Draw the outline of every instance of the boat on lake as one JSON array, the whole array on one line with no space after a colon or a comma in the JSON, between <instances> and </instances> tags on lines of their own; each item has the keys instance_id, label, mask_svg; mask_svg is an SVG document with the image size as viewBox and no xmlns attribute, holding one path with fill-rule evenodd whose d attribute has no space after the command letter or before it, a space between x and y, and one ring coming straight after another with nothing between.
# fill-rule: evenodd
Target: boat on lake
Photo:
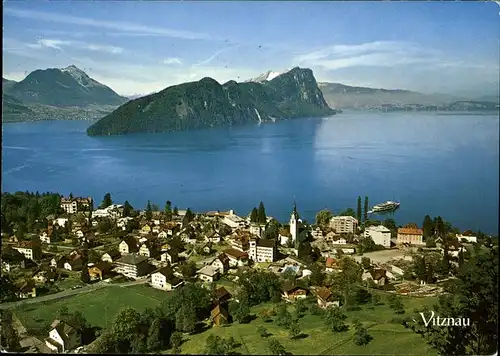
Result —
<instances>
[{"instance_id":1,"label":"boat on lake","mask_svg":"<svg viewBox=\"0 0 500 356\"><path fill-rule=\"evenodd\" d=\"M393 211L399 208L400 204L399 202L390 201L386 201L386 202L381 203L374 206L372 208L368 213L386 212Z\"/></svg>"}]
</instances>

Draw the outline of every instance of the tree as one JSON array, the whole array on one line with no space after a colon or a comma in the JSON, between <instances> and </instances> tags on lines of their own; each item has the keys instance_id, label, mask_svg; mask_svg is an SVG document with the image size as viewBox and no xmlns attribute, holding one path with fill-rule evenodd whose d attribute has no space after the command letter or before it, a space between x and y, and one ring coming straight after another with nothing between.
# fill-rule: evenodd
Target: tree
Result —
<instances>
[{"instance_id":1,"label":"tree","mask_svg":"<svg viewBox=\"0 0 500 356\"><path fill-rule=\"evenodd\" d=\"M373 338L368 333L367 329L357 320L355 320L354 325L355 329L354 340L355 344L360 346L368 344Z\"/></svg>"},{"instance_id":2,"label":"tree","mask_svg":"<svg viewBox=\"0 0 500 356\"><path fill-rule=\"evenodd\" d=\"M229 307L230 313L233 319L239 323L243 323L248 320L248 318L250 314L250 310L247 298L240 298L240 302L230 302Z\"/></svg>"},{"instance_id":3,"label":"tree","mask_svg":"<svg viewBox=\"0 0 500 356\"><path fill-rule=\"evenodd\" d=\"M295 339L297 337L301 334L301 330L300 325L298 319L292 319L292 320L288 328L289 332L289 336L291 339Z\"/></svg>"},{"instance_id":4,"label":"tree","mask_svg":"<svg viewBox=\"0 0 500 356\"><path fill-rule=\"evenodd\" d=\"M187 223L189 223L193 221L195 216L192 211L191 211L189 207L186 211L186 215L185 216L187 220Z\"/></svg>"},{"instance_id":5,"label":"tree","mask_svg":"<svg viewBox=\"0 0 500 356\"><path fill-rule=\"evenodd\" d=\"M164 211L166 220L169 221L173 220L172 219L172 209L171 202L167 200L165 206Z\"/></svg>"},{"instance_id":6,"label":"tree","mask_svg":"<svg viewBox=\"0 0 500 356\"><path fill-rule=\"evenodd\" d=\"M261 201L258 208L258 223L264 224L267 222L267 218L266 213L263 202Z\"/></svg>"},{"instance_id":7,"label":"tree","mask_svg":"<svg viewBox=\"0 0 500 356\"><path fill-rule=\"evenodd\" d=\"M304 299L298 299L295 304L295 311L298 318L302 318L305 314L308 309L308 308Z\"/></svg>"},{"instance_id":8,"label":"tree","mask_svg":"<svg viewBox=\"0 0 500 356\"><path fill-rule=\"evenodd\" d=\"M161 323L160 319L157 318L153 320L153 321L149 328L146 343L146 345L148 352L156 351L162 348L162 344L161 336L160 332L161 328Z\"/></svg>"},{"instance_id":9,"label":"tree","mask_svg":"<svg viewBox=\"0 0 500 356\"><path fill-rule=\"evenodd\" d=\"M91 281L89 272L87 264L87 260L86 259L83 263L83 265L81 273L81 281L86 284L90 283L90 281Z\"/></svg>"},{"instance_id":10,"label":"tree","mask_svg":"<svg viewBox=\"0 0 500 356\"><path fill-rule=\"evenodd\" d=\"M118 352L118 341L115 335L111 330L106 330L93 344L92 351L97 354L116 353Z\"/></svg>"},{"instance_id":11,"label":"tree","mask_svg":"<svg viewBox=\"0 0 500 356\"><path fill-rule=\"evenodd\" d=\"M449 318L462 320L468 326L457 327L454 322L446 326L430 323L426 326L420 314L415 317L417 324L410 324L411 329L426 339L429 344L436 348L439 354L448 355L463 355L467 354L482 355L492 354L497 350L498 310L498 247L494 247L475 255L465 262L458 272L457 278L451 281L445 288L446 294L441 295L437 304L433 305L433 310L422 309L417 311L424 314L426 320L432 316L431 312Z\"/></svg>"},{"instance_id":12,"label":"tree","mask_svg":"<svg viewBox=\"0 0 500 356\"><path fill-rule=\"evenodd\" d=\"M173 215L178 216L178 210L177 206L174 206L173 213Z\"/></svg>"},{"instance_id":13,"label":"tree","mask_svg":"<svg viewBox=\"0 0 500 356\"><path fill-rule=\"evenodd\" d=\"M188 305L183 305L177 312L175 315L175 325L177 330L190 333L190 332L194 332L197 320L196 311Z\"/></svg>"},{"instance_id":14,"label":"tree","mask_svg":"<svg viewBox=\"0 0 500 356\"><path fill-rule=\"evenodd\" d=\"M365 196L364 203L363 220L363 222L365 222L367 221L369 206L368 198L369 197Z\"/></svg>"},{"instance_id":15,"label":"tree","mask_svg":"<svg viewBox=\"0 0 500 356\"><path fill-rule=\"evenodd\" d=\"M134 335L134 337L131 342L130 344L132 353L138 354L145 353L147 349L146 339L147 338L142 335Z\"/></svg>"},{"instance_id":16,"label":"tree","mask_svg":"<svg viewBox=\"0 0 500 356\"><path fill-rule=\"evenodd\" d=\"M148 200L147 206L145 212L145 216L147 220L151 220L152 218L152 209L151 202Z\"/></svg>"},{"instance_id":17,"label":"tree","mask_svg":"<svg viewBox=\"0 0 500 356\"><path fill-rule=\"evenodd\" d=\"M366 257L362 257L361 262L362 265L365 270L369 270L371 267L371 263L370 258Z\"/></svg>"},{"instance_id":18,"label":"tree","mask_svg":"<svg viewBox=\"0 0 500 356\"><path fill-rule=\"evenodd\" d=\"M132 216L134 209L131 204L127 201L126 200L124 204L122 216L124 217L128 217Z\"/></svg>"},{"instance_id":19,"label":"tree","mask_svg":"<svg viewBox=\"0 0 500 356\"><path fill-rule=\"evenodd\" d=\"M356 220L357 218L358 222L361 222L362 213L361 200L361 196L358 196L357 201Z\"/></svg>"},{"instance_id":20,"label":"tree","mask_svg":"<svg viewBox=\"0 0 500 356\"><path fill-rule=\"evenodd\" d=\"M355 217L356 215L355 211L351 208L347 208L346 210L342 211L337 215L340 216L350 216Z\"/></svg>"},{"instance_id":21,"label":"tree","mask_svg":"<svg viewBox=\"0 0 500 356\"><path fill-rule=\"evenodd\" d=\"M339 261L341 272L336 275L334 281L340 291L342 291L344 298L344 306L347 306L350 298L352 297L353 287L361 282L361 278L363 273L361 266L352 258L348 256L343 256Z\"/></svg>"},{"instance_id":22,"label":"tree","mask_svg":"<svg viewBox=\"0 0 500 356\"><path fill-rule=\"evenodd\" d=\"M387 228L391 231L391 236L394 237L397 231L397 225L395 220L391 218L388 218L383 221L382 225Z\"/></svg>"},{"instance_id":23,"label":"tree","mask_svg":"<svg viewBox=\"0 0 500 356\"><path fill-rule=\"evenodd\" d=\"M268 336L268 332L266 328L264 326L260 325L261 326L258 326L257 330L259 333L259 335L263 338L267 337Z\"/></svg>"},{"instance_id":24,"label":"tree","mask_svg":"<svg viewBox=\"0 0 500 356\"><path fill-rule=\"evenodd\" d=\"M273 355L286 355L286 351L284 347L279 341L274 338L270 338L267 343L267 348L269 352Z\"/></svg>"},{"instance_id":25,"label":"tree","mask_svg":"<svg viewBox=\"0 0 500 356\"><path fill-rule=\"evenodd\" d=\"M196 263L193 261L186 261L188 262L181 263L179 267L184 279L189 279L195 276L197 271Z\"/></svg>"},{"instance_id":26,"label":"tree","mask_svg":"<svg viewBox=\"0 0 500 356\"><path fill-rule=\"evenodd\" d=\"M233 337L230 337L226 339L221 338L218 336L211 334L206 340L204 354L213 355L226 355L231 354L232 350L236 347L236 343Z\"/></svg>"},{"instance_id":27,"label":"tree","mask_svg":"<svg viewBox=\"0 0 500 356\"><path fill-rule=\"evenodd\" d=\"M103 200L99 208L102 209L106 208L113 204L112 200L111 195L110 193L106 193L104 196Z\"/></svg>"},{"instance_id":28,"label":"tree","mask_svg":"<svg viewBox=\"0 0 500 356\"><path fill-rule=\"evenodd\" d=\"M414 266L414 270L415 274L420 281L426 281L427 279L427 270L425 258L424 256L415 256Z\"/></svg>"},{"instance_id":29,"label":"tree","mask_svg":"<svg viewBox=\"0 0 500 356\"><path fill-rule=\"evenodd\" d=\"M178 354L180 350L180 347L182 343L183 339L182 333L178 331L175 331L171 334L170 339L170 343L173 349L174 353Z\"/></svg>"},{"instance_id":30,"label":"tree","mask_svg":"<svg viewBox=\"0 0 500 356\"><path fill-rule=\"evenodd\" d=\"M20 346L20 342L19 337L17 331L13 324L13 318L11 310L0 310L0 342L1 346L7 349L7 351L17 351Z\"/></svg>"},{"instance_id":31,"label":"tree","mask_svg":"<svg viewBox=\"0 0 500 356\"><path fill-rule=\"evenodd\" d=\"M390 308L394 310L396 314L404 314L405 312L404 308L404 304L402 303L401 298L395 295L391 295L389 299L389 304Z\"/></svg>"},{"instance_id":32,"label":"tree","mask_svg":"<svg viewBox=\"0 0 500 356\"><path fill-rule=\"evenodd\" d=\"M432 220L430 216L428 215L427 214L424 218L423 223L423 235L424 239L428 239L429 237L433 236L434 232L434 225Z\"/></svg>"},{"instance_id":33,"label":"tree","mask_svg":"<svg viewBox=\"0 0 500 356\"><path fill-rule=\"evenodd\" d=\"M315 263L310 266L311 275L310 273L309 277L309 281L310 285L315 286L322 286L325 279L325 274L323 273L323 269L317 264Z\"/></svg>"},{"instance_id":34,"label":"tree","mask_svg":"<svg viewBox=\"0 0 500 356\"><path fill-rule=\"evenodd\" d=\"M139 321L141 316L139 312L134 309L130 307L125 307L127 308L122 309L115 318L112 328L112 331L116 337L117 340L124 340L131 341L135 334L137 334L140 326Z\"/></svg>"},{"instance_id":35,"label":"tree","mask_svg":"<svg viewBox=\"0 0 500 356\"><path fill-rule=\"evenodd\" d=\"M275 320L276 324L285 328L288 328L292 322L292 317L290 313L289 313L287 309L287 305L284 303L280 303L277 307Z\"/></svg>"},{"instance_id":36,"label":"tree","mask_svg":"<svg viewBox=\"0 0 500 356\"><path fill-rule=\"evenodd\" d=\"M16 299L16 295L17 289L11 277L7 274L4 274L0 276L0 301L5 302L7 302L12 301Z\"/></svg>"},{"instance_id":37,"label":"tree","mask_svg":"<svg viewBox=\"0 0 500 356\"><path fill-rule=\"evenodd\" d=\"M267 224L267 226L264 232L263 237L265 239L274 240L278 238L279 234L280 224L277 220L273 219Z\"/></svg>"},{"instance_id":38,"label":"tree","mask_svg":"<svg viewBox=\"0 0 500 356\"><path fill-rule=\"evenodd\" d=\"M460 248L458 255L458 261L459 267L462 267L464 263L464 253L462 248Z\"/></svg>"},{"instance_id":39,"label":"tree","mask_svg":"<svg viewBox=\"0 0 500 356\"><path fill-rule=\"evenodd\" d=\"M257 223L259 221L259 217L258 212L256 207L254 207L251 212L250 217L250 222L255 223Z\"/></svg>"},{"instance_id":40,"label":"tree","mask_svg":"<svg viewBox=\"0 0 500 356\"><path fill-rule=\"evenodd\" d=\"M333 216L331 211L327 209L323 209L316 214L316 224L320 226L320 227L324 227L328 226L330 221L332 217Z\"/></svg>"},{"instance_id":41,"label":"tree","mask_svg":"<svg viewBox=\"0 0 500 356\"><path fill-rule=\"evenodd\" d=\"M339 332L346 331L348 328L344 321L347 319L347 316L343 313L341 309L337 307L328 307L324 315L324 319L326 326L334 332Z\"/></svg>"}]
</instances>

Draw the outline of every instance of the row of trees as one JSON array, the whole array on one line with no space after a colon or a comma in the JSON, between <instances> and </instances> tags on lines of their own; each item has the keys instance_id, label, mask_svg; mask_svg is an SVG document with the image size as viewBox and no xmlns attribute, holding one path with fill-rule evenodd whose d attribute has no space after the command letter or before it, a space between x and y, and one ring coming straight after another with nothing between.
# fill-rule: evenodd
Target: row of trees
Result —
<instances>
[{"instance_id":1,"label":"row of trees","mask_svg":"<svg viewBox=\"0 0 500 356\"><path fill-rule=\"evenodd\" d=\"M15 193L2 193L1 198L1 231L10 235L15 231L17 238L23 238L26 233L35 229L42 229L47 227L47 217L52 214L58 214L63 211L60 207L61 195L53 193L42 193L17 192Z\"/></svg>"},{"instance_id":2,"label":"row of trees","mask_svg":"<svg viewBox=\"0 0 500 356\"><path fill-rule=\"evenodd\" d=\"M169 347L173 348L173 353L179 353L179 348L182 342L182 333L195 331L198 322L209 316L210 307L214 296L211 291L196 284L189 284L175 290L155 309L147 309L141 313L132 308L125 308L117 315L111 327L103 333L94 345L94 353L142 353L158 351Z\"/></svg>"},{"instance_id":3,"label":"row of trees","mask_svg":"<svg viewBox=\"0 0 500 356\"><path fill-rule=\"evenodd\" d=\"M433 308L436 315L448 318L469 320L469 327L446 326L430 324L425 326L419 312L429 317L430 311L427 307L417 311L414 319L418 322L408 325L411 329L420 335L441 354L448 355L459 355L468 354L481 355L492 354L497 350L498 338L498 246L492 246L485 249L476 250L469 260L465 261L458 271L457 278L450 282L445 289L445 294L441 295L438 302Z\"/></svg>"},{"instance_id":4,"label":"row of trees","mask_svg":"<svg viewBox=\"0 0 500 356\"><path fill-rule=\"evenodd\" d=\"M254 207L251 212L250 216L250 220L252 223L265 224L267 223L267 218L265 208L263 202L261 201L258 208Z\"/></svg>"},{"instance_id":5,"label":"row of trees","mask_svg":"<svg viewBox=\"0 0 500 356\"><path fill-rule=\"evenodd\" d=\"M357 219L360 224L363 221L364 224L368 219L368 215L369 205L368 198L369 197L365 196L364 201L364 208L362 212L361 205L361 196L358 196L357 201L356 219ZM363 219L363 220L360 219L364 218Z\"/></svg>"}]
</instances>

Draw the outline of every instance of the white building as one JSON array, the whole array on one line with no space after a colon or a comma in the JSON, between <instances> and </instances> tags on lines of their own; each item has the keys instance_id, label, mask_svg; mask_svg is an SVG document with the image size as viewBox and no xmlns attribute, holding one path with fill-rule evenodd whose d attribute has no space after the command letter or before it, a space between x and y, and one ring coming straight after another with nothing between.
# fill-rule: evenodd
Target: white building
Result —
<instances>
[{"instance_id":1,"label":"white building","mask_svg":"<svg viewBox=\"0 0 500 356\"><path fill-rule=\"evenodd\" d=\"M80 331L62 321L56 320L51 325L51 330L49 333L49 337L45 339L45 343L48 348L57 353L67 353L76 347L81 345L81 335Z\"/></svg>"},{"instance_id":2,"label":"white building","mask_svg":"<svg viewBox=\"0 0 500 356\"><path fill-rule=\"evenodd\" d=\"M72 214L78 212L78 207L90 207L90 206L92 202L92 198L90 197L86 198L78 197L76 198L62 198L61 200L60 207L64 210L69 214Z\"/></svg>"},{"instance_id":3,"label":"white building","mask_svg":"<svg viewBox=\"0 0 500 356\"><path fill-rule=\"evenodd\" d=\"M347 244L347 240L346 239L341 237L337 240L332 240L331 244L332 243L334 245L343 245Z\"/></svg>"},{"instance_id":4,"label":"white building","mask_svg":"<svg viewBox=\"0 0 500 356\"><path fill-rule=\"evenodd\" d=\"M199 270L197 274L199 279L205 282L212 282L218 279L219 273L218 269L214 267L210 266L205 266Z\"/></svg>"},{"instance_id":5,"label":"white building","mask_svg":"<svg viewBox=\"0 0 500 356\"><path fill-rule=\"evenodd\" d=\"M250 233L259 237L260 239L265 230L265 225L256 224L252 223L250 226Z\"/></svg>"},{"instance_id":6,"label":"white building","mask_svg":"<svg viewBox=\"0 0 500 356\"><path fill-rule=\"evenodd\" d=\"M463 242L463 240L470 243L477 243L477 236L470 234L472 235L467 234L463 233L465 234L456 234L456 236L459 242Z\"/></svg>"},{"instance_id":7,"label":"white building","mask_svg":"<svg viewBox=\"0 0 500 356\"><path fill-rule=\"evenodd\" d=\"M170 267L165 267L154 273L151 276L151 286L157 289L169 291L178 287L182 285L183 281L175 276L174 276Z\"/></svg>"},{"instance_id":8,"label":"white building","mask_svg":"<svg viewBox=\"0 0 500 356\"><path fill-rule=\"evenodd\" d=\"M350 216L336 216L331 218L330 223L330 227L336 231L336 233L355 233L357 232L358 222L354 217Z\"/></svg>"},{"instance_id":9,"label":"white building","mask_svg":"<svg viewBox=\"0 0 500 356\"><path fill-rule=\"evenodd\" d=\"M53 220L53 225L59 225L61 227L65 227L66 223L68 222L68 218L57 218Z\"/></svg>"},{"instance_id":10,"label":"white building","mask_svg":"<svg viewBox=\"0 0 500 356\"><path fill-rule=\"evenodd\" d=\"M257 240L253 238L250 242L249 253L248 252L249 258L256 262L274 262L277 254L276 241L272 240L267 240L261 239Z\"/></svg>"},{"instance_id":11,"label":"white building","mask_svg":"<svg viewBox=\"0 0 500 356\"><path fill-rule=\"evenodd\" d=\"M235 214L233 210L230 210L228 215L225 215L223 219L222 220L223 223L234 229L239 228L245 227L245 223L246 224L244 219Z\"/></svg>"},{"instance_id":12,"label":"white building","mask_svg":"<svg viewBox=\"0 0 500 356\"><path fill-rule=\"evenodd\" d=\"M298 212L297 214L296 205L294 201L294 206L290 219L290 233L292 241L295 244L297 240L299 232L299 226L300 222Z\"/></svg>"},{"instance_id":13,"label":"white building","mask_svg":"<svg viewBox=\"0 0 500 356\"><path fill-rule=\"evenodd\" d=\"M378 226L370 226L365 229L364 236L366 238L371 238L374 242L375 244L384 246L385 247L389 248L391 245L391 231L387 228L384 226L380 225Z\"/></svg>"}]
</instances>

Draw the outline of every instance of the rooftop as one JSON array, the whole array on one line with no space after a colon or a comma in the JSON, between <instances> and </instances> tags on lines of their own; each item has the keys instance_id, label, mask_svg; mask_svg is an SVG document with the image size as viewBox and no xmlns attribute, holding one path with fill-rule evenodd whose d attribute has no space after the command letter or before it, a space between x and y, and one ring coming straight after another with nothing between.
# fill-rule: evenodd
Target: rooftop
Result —
<instances>
[{"instance_id":1,"label":"rooftop","mask_svg":"<svg viewBox=\"0 0 500 356\"><path fill-rule=\"evenodd\" d=\"M386 227L382 225L377 225L379 226L370 226L366 228L366 231L383 232L390 232L390 230Z\"/></svg>"},{"instance_id":2,"label":"rooftop","mask_svg":"<svg viewBox=\"0 0 500 356\"><path fill-rule=\"evenodd\" d=\"M136 253L131 253L133 254L129 254L122 256L119 260L118 258L117 262L122 263L134 265L137 265L147 260L147 257L135 254Z\"/></svg>"}]
</instances>

